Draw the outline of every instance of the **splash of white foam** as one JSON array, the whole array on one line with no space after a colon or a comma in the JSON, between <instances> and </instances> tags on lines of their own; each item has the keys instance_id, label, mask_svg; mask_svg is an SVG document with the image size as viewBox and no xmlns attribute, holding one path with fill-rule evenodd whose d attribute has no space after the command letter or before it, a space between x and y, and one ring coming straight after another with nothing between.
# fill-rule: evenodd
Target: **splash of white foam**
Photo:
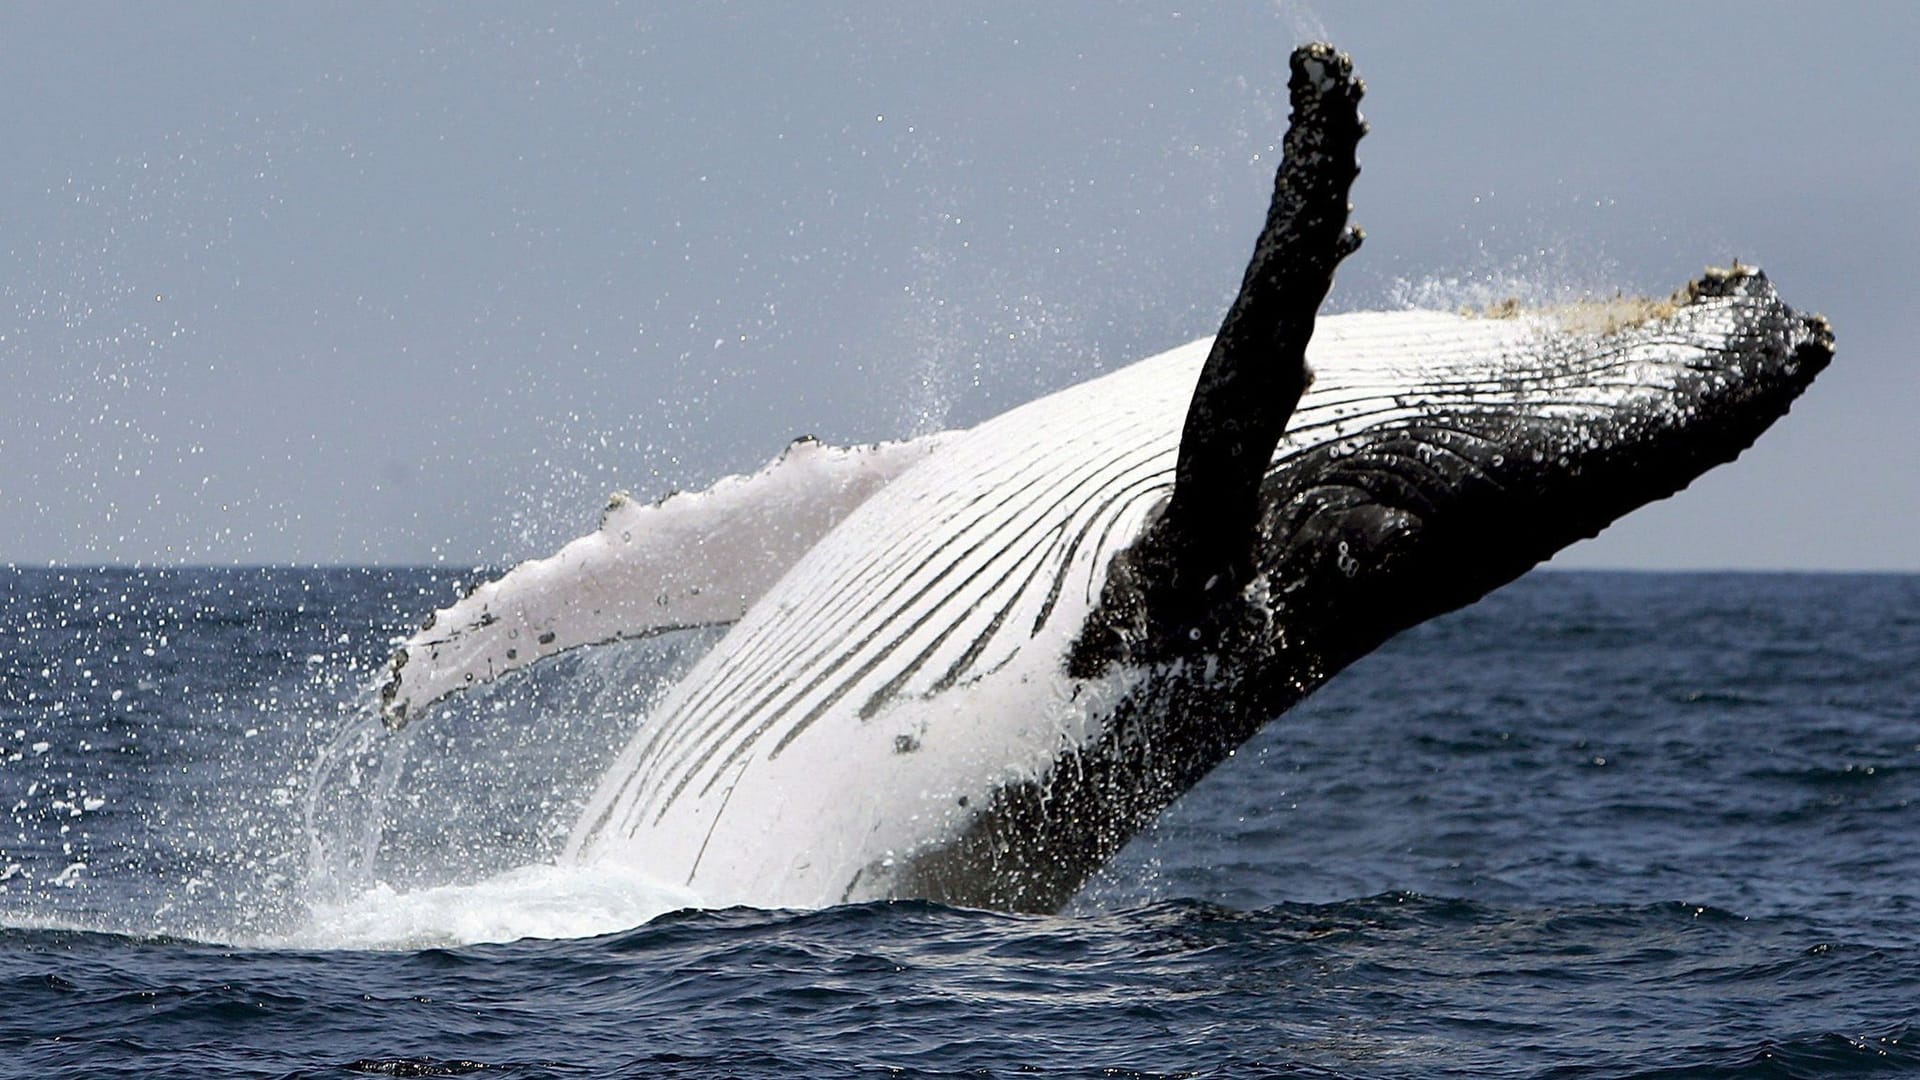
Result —
<instances>
[{"instance_id":1,"label":"splash of white foam","mask_svg":"<svg viewBox=\"0 0 1920 1080\"><path fill-rule=\"evenodd\" d=\"M702 904L697 894L615 865L568 866L543 864L519 867L476 883L437 886L401 893L382 882L341 902L315 906L307 925L269 945L307 949L405 950L535 938L560 939L590 937L637 927L664 913Z\"/></svg>"}]
</instances>

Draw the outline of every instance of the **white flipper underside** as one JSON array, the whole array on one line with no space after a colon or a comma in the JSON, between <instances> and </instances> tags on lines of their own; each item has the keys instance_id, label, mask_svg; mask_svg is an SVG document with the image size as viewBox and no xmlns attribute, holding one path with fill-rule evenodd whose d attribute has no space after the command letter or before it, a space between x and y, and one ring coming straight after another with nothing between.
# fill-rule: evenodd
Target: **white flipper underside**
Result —
<instances>
[{"instance_id":1,"label":"white flipper underside","mask_svg":"<svg viewBox=\"0 0 1920 1080\"><path fill-rule=\"evenodd\" d=\"M810 439L797 440L759 473L724 478L703 492L673 494L649 506L618 493L610 500L598 528L547 558L525 562L437 613L396 651L382 694L382 713L396 727L443 697L576 647L736 621L805 552L872 493L937 449L951 433L939 433L912 440L849 448L830 447Z\"/></svg>"}]
</instances>

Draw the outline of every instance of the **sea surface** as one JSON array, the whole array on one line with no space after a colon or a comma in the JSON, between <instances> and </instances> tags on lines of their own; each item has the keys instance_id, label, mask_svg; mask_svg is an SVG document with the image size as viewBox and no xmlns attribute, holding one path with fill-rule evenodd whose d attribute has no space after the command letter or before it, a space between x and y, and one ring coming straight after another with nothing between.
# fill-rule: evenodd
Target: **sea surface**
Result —
<instances>
[{"instance_id":1,"label":"sea surface","mask_svg":"<svg viewBox=\"0 0 1920 1080\"><path fill-rule=\"evenodd\" d=\"M0 584L0 1076L115 1077L586 1076L1541 1077L1817 1077L1920 1074L1920 577L1536 573L1466 610L1409 631L1278 720L1142 835L1059 916L1022 916L901 901L810 911L710 909L668 886L552 864L582 797L653 696L703 643L689 638L578 654L389 736L370 712L371 689L393 640L458 593L464 575L422 569L2 570Z\"/></svg>"}]
</instances>

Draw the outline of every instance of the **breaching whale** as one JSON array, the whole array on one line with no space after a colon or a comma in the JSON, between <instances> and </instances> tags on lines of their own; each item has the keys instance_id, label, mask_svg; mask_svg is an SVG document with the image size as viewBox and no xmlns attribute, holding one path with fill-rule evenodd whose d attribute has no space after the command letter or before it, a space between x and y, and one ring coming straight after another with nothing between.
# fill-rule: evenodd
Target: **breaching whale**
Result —
<instances>
[{"instance_id":1,"label":"breaching whale","mask_svg":"<svg viewBox=\"0 0 1920 1080\"><path fill-rule=\"evenodd\" d=\"M1338 263L1361 243L1346 221L1362 90L1345 56L1319 44L1295 51L1290 84L1294 113L1266 225L1220 333L1011 410L972 429L850 450L801 439L759 473L646 505L616 495L596 531L472 591L399 647L382 690L384 715L397 727L443 697L576 647L698 625L729 628L651 712L602 778L568 840L567 859L624 860L720 904L802 907L899 896L1016 910L1054 910L1133 834L1267 722L1397 631L1472 601L1641 504L1670 495L1751 444L1831 360L1832 334L1822 318L1795 315L1754 268L1711 271L1669 299L1476 314L1411 311L1315 317Z\"/></svg>"}]
</instances>

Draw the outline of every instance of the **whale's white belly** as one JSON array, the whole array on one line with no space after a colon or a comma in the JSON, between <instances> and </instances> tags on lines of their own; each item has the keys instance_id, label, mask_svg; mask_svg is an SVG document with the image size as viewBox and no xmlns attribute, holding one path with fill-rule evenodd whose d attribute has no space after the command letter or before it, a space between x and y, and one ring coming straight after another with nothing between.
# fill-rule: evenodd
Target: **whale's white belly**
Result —
<instances>
[{"instance_id":1,"label":"whale's white belly","mask_svg":"<svg viewBox=\"0 0 1920 1080\"><path fill-rule=\"evenodd\" d=\"M710 902L797 905L839 902L859 869L938 838L961 820L968 804L1007 780L1047 768L1062 746L1082 743L1090 711L1062 669L1061 660L1099 594L1107 564L1171 486L1181 421L1207 342L1200 341L1011 411L974 429L876 494L798 562L669 695L608 773L574 833L579 857L632 859L657 876L690 885Z\"/></svg>"}]
</instances>

